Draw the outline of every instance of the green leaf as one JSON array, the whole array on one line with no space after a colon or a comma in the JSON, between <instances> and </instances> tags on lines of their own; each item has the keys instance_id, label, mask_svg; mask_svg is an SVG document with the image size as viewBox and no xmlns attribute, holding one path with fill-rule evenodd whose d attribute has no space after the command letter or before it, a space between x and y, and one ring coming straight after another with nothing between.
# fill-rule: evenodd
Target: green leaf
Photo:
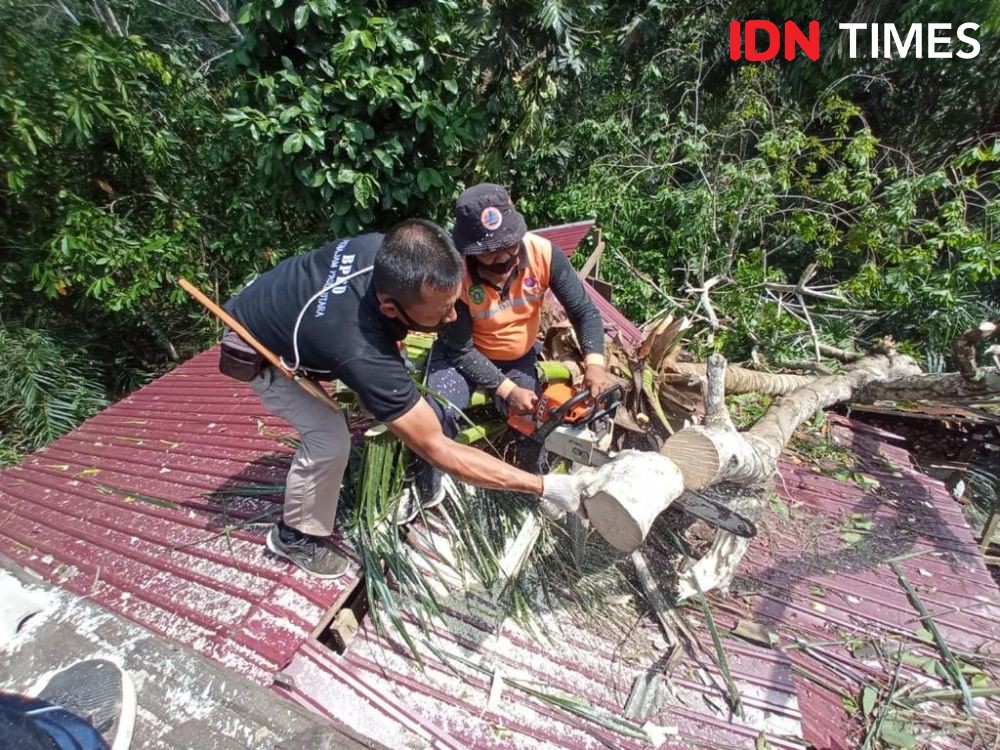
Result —
<instances>
[{"instance_id":1,"label":"green leaf","mask_svg":"<svg viewBox=\"0 0 1000 750\"><path fill-rule=\"evenodd\" d=\"M376 159L387 169L391 169L393 165L393 162L390 156L382 149L376 148L372 152Z\"/></svg>"},{"instance_id":2,"label":"green leaf","mask_svg":"<svg viewBox=\"0 0 1000 750\"><path fill-rule=\"evenodd\" d=\"M370 187L367 181L363 179L357 179L354 184L353 189L355 200L359 206L363 206L367 204L370 197Z\"/></svg>"},{"instance_id":3,"label":"green leaf","mask_svg":"<svg viewBox=\"0 0 1000 750\"><path fill-rule=\"evenodd\" d=\"M333 208L335 216L341 217L346 215L351 210L351 202L346 197L340 196L334 201Z\"/></svg>"},{"instance_id":4,"label":"green leaf","mask_svg":"<svg viewBox=\"0 0 1000 750\"><path fill-rule=\"evenodd\" d=\"M253 13L254 7L252 3L246 3L240 10L236 22L239 25L247 25L253 18Z\"/></svg>"},{"instance_id":5,"label":"green leaf","mask_svg":"<svg viewBox=\"0 0 1000 750\"><path fill-rule=\"evenodd\" d=\"M840 535L840 539L847 544L855 544L863 540L863 535L859 533L855 532L845 532Z\"/></svg>"},{"instance_id":6,"label":"green leaf","mask_svg":"<svg viewBox=\"0 0 1000 750\"><path fill-rule=\"evenodd\" d=\"M368 50L373 51L376 49L376 42L373 34L369 31L365 30L360 32L359 39L362 45Z\"/></svg>"},{"instance_id":7,"label":"green leaf","mask_svg":"<svg viewBox=\"0 0 1000 750\"><path fill-rule=\"evenodd\" d=\"M222 116L227 122L237 123L246 121L249 117L243 111L236 109L229 109L224 112Z\"/></svg>"},{"instance_id":8,"label":"green leaf","mask_svg":"<svg viewBox=\"0 0 1000 750\"><path fill-rule=\"evenodd\" d=\"M417 183L419 188L422 192L426 192L433 187L442 185L442 180L440 174L434 169L425 167L420 169L417 176Z\"/></svg>"},{"instance_id":9,"label":"green leaf","mask_svg":"<svg viewBox=\"0 0 1000 750\"><path fill-rule=\"evenodd\" d=\"M296 29L301 29L305 27L308 22L310 10L308 5L304 4L297 8L294 14L294 25Z\"/></svg>"},{"instance_id":10,"label":"green leaf","mask_svg":"<svg viewBox=\"0 0 1000 750\"><path fill-rule=\"evenodd\" d=\"M863 714L867 717L871 716L873 710L877 699L877 692L872 686L865 686L862 693L862 706Z\"/></svg>"},{"instance_id":11,"label":"green leaf","mask_svg":"<svg viewBox=\"0 0 1000 750\"><path fill-rule=\"evenodd\" d=\"M921 627L914 632L915 637L924 642L929 643L933 643L934 639L933 635L930 631L925 628Z\"/></svg>"},{"instance_id":12,"label":"green leaf","mask_svg":"<svg viewBox=\"0 0 1000 750\"><path fill-rule=\"evenodd\" d=\"M880 737L883 741L892 746L906 749L915 748L917 744L917 740L912 731L912 726L903 722L887 720L882 723L879 732Z\"/></svg>"},{"instance_id":13,"label":"green leaf","mask_svg":"<svg viewBox=\"0 0 1000 750\"><path fill-rule=\"evenodd\" d=\"M299 152L302 150L304 143L303 133L297 132L289 135L285 140L282 147L283 153L288 154L294 154Z\"/></svg>"}]
</instances>

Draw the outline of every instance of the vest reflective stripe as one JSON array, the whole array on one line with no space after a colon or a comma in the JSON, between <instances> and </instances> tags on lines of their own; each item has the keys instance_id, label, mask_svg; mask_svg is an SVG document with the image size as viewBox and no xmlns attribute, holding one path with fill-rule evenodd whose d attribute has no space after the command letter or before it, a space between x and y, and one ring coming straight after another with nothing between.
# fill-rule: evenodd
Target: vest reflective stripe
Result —
<instances>
[{"instance_id":1,"label":"vest reflective stripe","mask_svg":"<svg viewBox=\"0 0 1000 750\"><path fill-rule=\"evenodd\" d=\"M490 359L508 361L520 358L532 347L538 335L543 301L550 282L552 250L551 242L529 232L524 238L526 265L510 285L507 299L501 301L499 291L490 284L476 284L467 270L464 280L461 299L468 305L473 323L473 341L476 348Z\"/></svg>"},{"instance_id":2,"label":"vest reflective stripe","mask_svg":"<svg viewBox=\"0 0 1000 750\"><path fill-rule=\"evenodd\" d=\"M476 312L472 315L473 319L493 317L514 306L529 306L533 303L543 298L544 293L540 294L530 295L516 299L509 299L489 309Z\"/></svg>"}]
</instances>

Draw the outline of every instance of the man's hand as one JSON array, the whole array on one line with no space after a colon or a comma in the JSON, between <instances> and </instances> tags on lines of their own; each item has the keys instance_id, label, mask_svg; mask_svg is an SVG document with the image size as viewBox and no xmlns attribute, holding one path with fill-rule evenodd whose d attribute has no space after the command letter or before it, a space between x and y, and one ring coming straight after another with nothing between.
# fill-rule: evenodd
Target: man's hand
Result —
<instances>
[{"instance_id":1,"label":"man's hand","mask_svg":"<svg viewBox=\"0 0 1000 750\"><path fill-rule=\"evenodd\" d=\"M604 366L596 364L587 365L583 381L584 386L590 391L592 397L596 398L602 392L616 385L615 381L608 374Z\"/></svg>"},{"instance_id":2,"label":"man's hand","mask_svg":"<svg viewBox=\"0 0 1000 750\"><path fill-rule=\"evenodd\" d=\"M574 474L558 474L550 473L543 476L543 492L540 498L540 509L545 516L552 520L558 520L564 517L566 513L577 513L585 518L581 503L581 498L594 474L593 469L586 468Z\"/></svg>"},{"instance_id":3,"label":"man's hand","mask_svg":"<svg viewBox=\"0 0 1000 750\"><path fill-rule=\"evenodd\" d=\"M537 394L532 390L521 387L515 387L507 396L505 400L511 413L516 414L526 414L531 412L537 404L538 398Z\"/></svg>"}]
</instances>

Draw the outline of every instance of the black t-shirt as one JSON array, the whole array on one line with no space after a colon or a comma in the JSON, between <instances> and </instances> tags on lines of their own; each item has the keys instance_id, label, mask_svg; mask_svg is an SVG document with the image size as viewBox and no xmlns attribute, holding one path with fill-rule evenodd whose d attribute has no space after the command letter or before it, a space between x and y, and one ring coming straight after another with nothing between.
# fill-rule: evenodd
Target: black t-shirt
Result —
<instances>
[{"instance_id":1,"label":"black t-shirt","mask_svg":"<svg viewBox=\"0 0 1000 750\"><path fill-rule=\"evenodd\" d=\"M405 367L397 344L407 333L405 326L379 312L370 269L382 240L382 234L368 234L351 239L339 240L304 254L289 258L254 280L225 306L263 345L282 357L290 367L296 362L293 339L296 321L305 305L297 333L299 364L312 377L322 380L340 380L358 395L365 408L381 421L390 421L403 415L419 401L419 395ZM312 299L325 286L365 269L369 270Z\"/></svg>"}]
</instances>

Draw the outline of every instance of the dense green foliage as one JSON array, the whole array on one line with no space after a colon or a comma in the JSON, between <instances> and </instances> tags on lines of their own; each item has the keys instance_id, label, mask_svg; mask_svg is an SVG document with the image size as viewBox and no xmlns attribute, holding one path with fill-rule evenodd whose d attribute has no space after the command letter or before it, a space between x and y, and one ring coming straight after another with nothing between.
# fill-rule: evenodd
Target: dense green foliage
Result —
<instances>
[{"instance_id":1,"label":"dense green foliage","mask_svg":"<svg viewBox=\"0 0 1000 750\"><path fill-rule=\"evenodd\" d=\"M184 275L221 298L283 257L336 234L383 228L404 215L445 219L461 187L480 178L508 184L535 225L595 217L609 240L601 275L616 284L616 302L637 321L674 306L707 319L692 343L743 358L752 350L773 361L809 355L815 339L851 345L888 332L938 364L955 332L998 310L1000 64L997 9L966 1L822 5L811 1L638 3L547 0L404 2L255 0L239 5L222 0L62 0L28 5L0 0L0 341L15 365L0 383L0 448L7 457L42 444L111 399L208 343L216 330L172 284ZM826 30L843 21L978 21L982 51L975 60L849 60L833 32L825 37L821 63L744 64L728 60L726 25L733 18L820 18ZM816 271L802 300L786 291L814 263ZM698 291L708 283L710 313Z\"/></svg>"}]
</instances>

